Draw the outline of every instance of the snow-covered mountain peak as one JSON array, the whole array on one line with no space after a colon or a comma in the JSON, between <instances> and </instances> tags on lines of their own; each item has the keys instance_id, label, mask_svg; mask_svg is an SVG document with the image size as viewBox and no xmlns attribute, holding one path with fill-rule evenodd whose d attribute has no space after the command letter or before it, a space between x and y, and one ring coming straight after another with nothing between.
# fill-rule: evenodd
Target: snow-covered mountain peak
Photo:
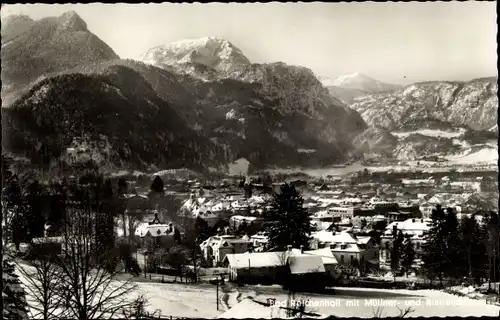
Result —
<instances>
[{"instance_id":1,"label":"snow-covered mountain peak","mask_svg":"<svg viewBox=\"0 0 500 320\"><path fill-rule=\"evenodd\" d=\"M358 72L357 72L350 74L341 76L335 79L334 84L334 85L339 86L344 86L363 85L368 84L370 85L374 83L378 83L380 82L372 78L362 74Z\"/></svg>"},{"instance_id":2,"label":"snow-covered mountain peak","mask_svg":"<svg viewBox=\"0 0 500 320\"><path fill-rule=\"evenodd\" d=\"M218 37L202 37L204 38L180 40L156 47L149 50L139 58L144 62L149 64L160 65L195 64L201 64L213 69L220 71L226 71L233 66L250 64L250 62L244 55L241 50L225 39Z\"/></svg>"},{"instance_id":3,"label":"snow-covered mountain peak","mask_svg":"<svg viewBox=\"0 0 500 320\"><path fill-rule=\"evenodd\" d=\"M350 74L341 76L337 78L333 81L333 86L349 89L354 89L361 90L366 92L375 93L394 90L399 88L402 86L384 83L383 83L373 78L358 72Z\"/></svg>"}]
</instances>

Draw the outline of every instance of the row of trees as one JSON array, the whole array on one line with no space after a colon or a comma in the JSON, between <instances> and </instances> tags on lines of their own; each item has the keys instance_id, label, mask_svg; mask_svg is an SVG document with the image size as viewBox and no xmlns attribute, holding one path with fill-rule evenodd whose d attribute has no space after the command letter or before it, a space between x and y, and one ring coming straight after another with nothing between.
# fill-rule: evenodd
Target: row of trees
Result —
<instances>
[{"instance_id":1,"label":"row of trees","mask_svg":"<svg viewBox=\"0 0 500 320\"><path fill-rule=\"evenodd\" d=\"M458 221L455 211L449 208L445 210L439 206L432 213L432 226L426 240L423 257L424 269L429 277L441 280L445 277L452 278L468 277L479 283L482 278L487 278L495 282L500 279L500 269L499 236L500 226L498 212L489 212L483 215L483 220L480 224L475 214Z\"/></svg>"},{"instance_id":2,"label":"row of trees","mask_svg":"<svg viewBox=\"0 0 500 320\"><path fill-rule=\"evenodd\" d=\"M62 243L43 244L37 245L23 260L15 259L14 254L3 245L3 257L10 257L3 260L3 277L13 283L2 288L3 296L11 299L4 306L4 319L23 319L28 308L31 317L46 319L70 318L75 319L99 319L132 314L134 299L127 296L134 291L134 286L127 280L116 279L123 263L130 267L130 252L124 244L117 244L114 238L113 219L118 210L117 195L110 181L93 172L88 172L80 177L78 181L63 181L41 184L34 175L24 174L20 178L8 170L6 165L3 172L2 208L4 220L4 245L13 240L18 250L20 242L29 242L34 238L43 237L46 225L51 225L54 233L61 235ZM21 279L28 294L29 309L19 290L15 290L16 281L13 270L14 261L17 265L17 269L22 275Z\"/></svg>"},{"instance_id":3,"label":"row of trees","mask_svg":"<svg viewBox=\"0 0 500 320\"><path fill-rule=\"evenodd\" d=\"M478 219L478 215L474 214L470 217L466 216L459 220L455 211L450 208L445 209L438 205L432 212L431 217L432 222L430 230L424 237L421 255L423 273L430 279L438 279L441 283L443 279L461 279L465 277L478 283L485 278L495 282L500 280L499 232L500 226L498 213L494 212L481 213L482 221ZM412 270L417 255L410 237L394 229L392 245L388 248L391 253L391 268L394 274L400 271L407 273Z\"/></svg>"}]
</instances>

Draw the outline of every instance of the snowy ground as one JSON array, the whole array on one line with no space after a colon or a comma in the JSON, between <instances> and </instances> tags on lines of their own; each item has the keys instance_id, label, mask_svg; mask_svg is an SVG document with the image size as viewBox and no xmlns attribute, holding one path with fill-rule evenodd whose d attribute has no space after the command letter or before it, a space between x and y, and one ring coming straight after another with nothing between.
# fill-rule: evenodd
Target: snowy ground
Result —
<instances>
[{"instance_id":1,"label":"snowy ground","mask_svg":"<svg viewBox=\"0 0 500 320\"><path fill-rule=\"evenodd\" d=\"M487 304L485 300L474 300L432 290L387 290L356 288L337 288L334 295L316 294L297 294L296 298L310 299L310 311L326 315L334 315L340 317L353 317L372 318L377 310L384 316L398 316L400 309L412 308L415 310L409 316L413 317L448 316L499 316L500 307L495 305ZM289 296L278 286L250 286L238 287L230 283L220 286L219 291L219 310L217 310L217 303L216 286L204 283L192 284L177 284L142 281L133 281L137 287L135 292L127 297L131 301L142 293L148 301L147 310L151 312L159 311L162 316L204 318L215 318L246 297L275 298L278 303L285 303ZM26 279L21 278L22 283L26 283ZM122 280L115 280L117 284ZM28 296L28 301L33 300Z\"/></svg>"},{"instance_id":2,"label":"snowy ground","mask_svg":"<svg viewBox=\"0 0 500 320\"><path fill-rule=\"evenodd\" d=\"M486 147L476 152L464 155L453 156L448 158L449 161L455 164L467 164L490 163L497 163L498 159L498 149L494 148Z\"/></svg>"},{"instance_id":3,"label":"snowy ground","mask_svg":"<svg viewBox=\"0 0 500 320\"><path fill-rule=\"evenodd\" d=\"M401 310L410 307L414 310L407 317L458 316L499 316L500 307L486 304L485 301L462 298L442 292L429 290L384 290L357 288L336 288L336 295L301 294L300 298L310 299L310 311L326 315L334 315L338 317L351 317L372 318L378 310L384 317L399 316ZM277 302L285 303L287 297L286 293L268 292L261 292L257 291L257 295L263 298L276 298Z\"/></svg>"},{"instance_id":4,"label":"snowy ground","mask_svg":"<svg viewBox=\"0 0 500 320\"><path fill-rule=\"evenodd\" d=\"M432 130L434 129L424 129L415 131L407 132L393 132L392 134L397 137L399 138L403 138L413 134L418 134L431 137L455 138L456 138L462 135L465 131L464 129L460 128L460 130L454 131Z\"/></svg>"}]
</instances>

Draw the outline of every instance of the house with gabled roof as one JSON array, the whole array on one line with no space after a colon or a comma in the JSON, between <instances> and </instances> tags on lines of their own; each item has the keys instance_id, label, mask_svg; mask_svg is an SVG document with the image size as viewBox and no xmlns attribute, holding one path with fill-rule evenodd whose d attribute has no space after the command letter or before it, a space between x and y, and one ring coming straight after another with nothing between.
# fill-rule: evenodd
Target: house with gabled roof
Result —
<instances>
[{"instance_id":1,"label":"house with gabled roof","mask_svg":"<svg viewBox=\"0 0 500 320\"><path fill-rule=\"evenodd\" d=\"M167 224L161 222L158 217L156 212L154 219L147 223L143 223L138 226L135 231L135 235L141 239L143 243L143 247L149 244L154 244L157 246L167 247L181 242L181 233L171 222Z\"/></svg>"},{"instance_id":2,"label":"house with gabled roof","mask_svg":"<svg viewBox=\"0 0 500 320\"><path fill-rule=\"evenodd\" d=\"M209 238L201 243L200 246L203 255L205 259L210 266L219 266L222 262L227 254L243 253L253 249L253 243L248 236L241 237L230 235L223 235L221 236L214 236Z\"/></svg>"},{"instance_id":3,"label":"house with gabled roof","mask_svg":"<svg viewBox=\"0 0 500 320\"><path fill-rule=\"evenodd\" d=\"M286 278L288 283L292 278L301 283L316 282L321 279L320 283L326 284L330 280L335 279L335 267L338 263L335 257L328 249L324 250L317 250L305 251L301 249L293 249L290 247L287 251L271 252L250 252L238 254L227 254L223 262L223 266L227 267L231 281L254 283L283 283Z\"/></svg>"}]
</instances>

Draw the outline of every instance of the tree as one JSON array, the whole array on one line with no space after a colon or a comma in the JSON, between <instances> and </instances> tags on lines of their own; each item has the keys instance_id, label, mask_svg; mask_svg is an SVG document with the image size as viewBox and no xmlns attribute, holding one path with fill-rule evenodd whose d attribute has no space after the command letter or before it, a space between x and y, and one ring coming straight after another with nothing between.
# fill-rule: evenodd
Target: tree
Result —
<instances>
[{"instance_id":1,"label":"tree","mask_svg":"<svg viewBox=\"0 0 500 320\"><path fill-rule=\"evenodd\" d=\"M64 183L55 183L50 186L51 192L49 203L49 213L47 223L51 226L53 230L57 232L61 232L64 224L64 220L66 215L66 202L68 198L67 191Z\"/></svg>"},{"instance_id":2,"label":"tree","mask_svg":"<svg viewBox=\"0 0 500 320\"><path fill-rule=\"evenodd\" d=\"M461 234L459 231L459 225L456 213L453 209L447 207L443 228L443 236L445 240L445 245L446 251L444 264L445 264L444 270L445 270L444 274L449 277L456 278L463 276L463 249L461 246L462 242L461 238Z\"/></svg>"},{"instance_id":3,"label":"tree","mask_svg":"<svg viewBox=\"0 0 500 320\"><path fill-rule=\"evenodd\" d=\"M429 278L438 277L440 281L442 281L442 277L446 270L446 241L444 225L445 217L445 213L442 207L439 205L434 209L433 209L430 217L432 221L431 227L428 233L424 238L425 241L423 245L424 252L422 257L423 267Z\"/></svg>"},{"instance_id":4,"label":"tree","mask_svg":"<svg viewBox=\"0 0 500 320\"><path fill-rule=\"evenodd\" d=\"M37 252L31 261L27 265L17 264L19 270L26 282L25 287L30 297L30 312L32 317L36 319L40 318L45 320L58 319L62 316L59 308L63 305L64 300L60 293L61 277L60 268L57 263L55 255L50 252Z\"/></svg>"},{"instance_id":5,"label":"tree","mask_svg":"<svg viewBox=\"0 0 500 320\"><path fill-rule=\"evenodd\" d=\"M185 272L185 270L188 260L189 255L187 251L184 247L178 245L171 247L166 256L166 263L176 270L176 275L174 281L176 281L178 275L179 275L182 283L182 277Z\"/></svg>"},{"instance_id":6,"label":"tree","mask_svg":"<svg viewBox=\"0 0 500 320\"><path fill-rule=\"evenodd\" d=\"M488 212L486 216L486 226L487 236L485 241L487 250L488 257L489 275L489 279L497 282L499 261L500 249L500 219L497 212Z\"/></svg>"},{"instance_id":7,"label":"tree","mask_svg":"<svg viewBox=\"0 0 500 320\"><path fill-rule=\"evenodd\" d=\"M118 193L119 195L123 195L128 193L128 186L126 181L123 177L118 180Z\"/></svg>"},{"instance_id":8,"label":"tree","mask_svg":"<svg viewBox=\"0 0 500 320\"><path fill-rule=\"evenodd\" d=\"M18 251L20 242L27 241L28 228L27 223L27 214L29 207L22 195L22 192L19 180L17 175L12 175L6 182L6 184L2 191L2 213L4 221L3 237L6 243L11 239L14 243Z\"/></svg>"},{"instance_id":9,"label":"tree","mask_svg":"<svg viewBox=\"0 0 500 320\"><path fill-rule=\"evenodd\" d=\"M150 191L154 194L163 194L164 192L164 185L163 181L160 176L155 176L155 177L152 184L150 188Z\"/></svg>"},{"instance_id":10,"label":"tree","mask_svg":"<svg viewBox=\"0 0 500 320\"><path fill-rule=\"evenodd\" d=\"M401 265L402 268L406 274L408 277L408 273L411 269L414 261L415 255L415 251L412 243L410 237L406 237L404 241L402 246Z\"/></svg>"},{"instance_id":11,"label":"tree","mask_svg":"<svg viewBox=\"0 0 500 320\"><path fill-rule=\"evenodd\" d=\"M97 245L99 252L101 255L111 251L115 247L114 226L115 202L111 180L107 179L103 185L98 185L94 191L95 193L95 206L97 218L96 221L96 227Z\"/></svg>"},{"instance_id":12,"label":"tree","mask_svg":"<svg viewBox=\"0 0 500 320\"><path fill-rule=\"evenodd\" d=\"M44 233L45 219L43 209L44 208L43 193L44 192L43 187L38 180L35 180L30 182L24 191L23 195L30 209L25 213L27 214L26 218L27 224L28 240L38 237L43 237Z\"/></svg>"},{"instance_id":13,"label":"tree","mask_svg":"<svg viewBox=\"0 0 500 320\"><path fill-rule=\"evenodd\" d=\"M2 283L3 317L4 319L21 320L28 319L27 312L28 305L27 304L24 290L17 276L14 272L15 268L11 258L3 251L2 260Z\"/></svg>"},{"instance_id":14,"label":"tree","mask_svg":"<svg viewBox=\"0 0 500 320\"><path fill-rule=\"evenodd\" d=\"M273 194L273 201L268 216L273 223L268 226L269 238L269 247L275 250L284 250L289 245L295 248L303 247L308 249L310 236L313 229L310 216L307 210L303 208L303 200L299 192L292 186L288 184L284 184L281 188L280 193Z\"/></svg>"},{"instance_id":15,"label":"tree","mask_svg":"<svg viewBox=\"0 0 500 320\"><path fill-rule=\"evenodd\" d=\"M211 231L210 227L207 222L203 219L201 217L197 216L195 220L195 234L197 235L196 239L196 243L199 244L210 237L211 235Z\"/></svg>"},{"instance_id":16,"label":"tree","mask_svg":"<svg viewBox=\"0 0 500 320\"><path fill-rule=\"evenodd\" d=\"M465 255L465 268L462 273L469 275L469 278L474 278L476 283L480 283L480 279L487 270L488 258L486 247L487 244L486 229L481 226L476 219L476 215L472 215L470 218L466 216L462 220L460 224L460 229L462 236L462 245Z\"/></svg>"},{"instance_id":17,"label":"tree","mask_svg":"<svg viewBox=\"0 0 500 320\"><path fill-rule=\"evenodd\" d=\"M400 267L401 255L402 247L404 240L404 236L401 230L397 233L397 234L393 242L391 252L391 269L395 278L397 271L399 271Z\"/></svg>"},{"instance_id":18,"label":"tree","mask_svg":"<svg viewBox=\"0 0 500 320\"><path fill-rule=\"evenodd\" d=\"M61 269L61 283L62 293L66 298L67 317L77 320L110 318L128 308L132 302L127 300L127 295L135 289L128 280L122 281L115 280L118 271L105 268L103 262L103 257L98 255L95 224L96 214L91 209L91 204L88 200L83 202L83 208L72 208L68 214L68 218L64 227L63 244L63 253L58 262Z\"/></svg>"}]
</instances>

